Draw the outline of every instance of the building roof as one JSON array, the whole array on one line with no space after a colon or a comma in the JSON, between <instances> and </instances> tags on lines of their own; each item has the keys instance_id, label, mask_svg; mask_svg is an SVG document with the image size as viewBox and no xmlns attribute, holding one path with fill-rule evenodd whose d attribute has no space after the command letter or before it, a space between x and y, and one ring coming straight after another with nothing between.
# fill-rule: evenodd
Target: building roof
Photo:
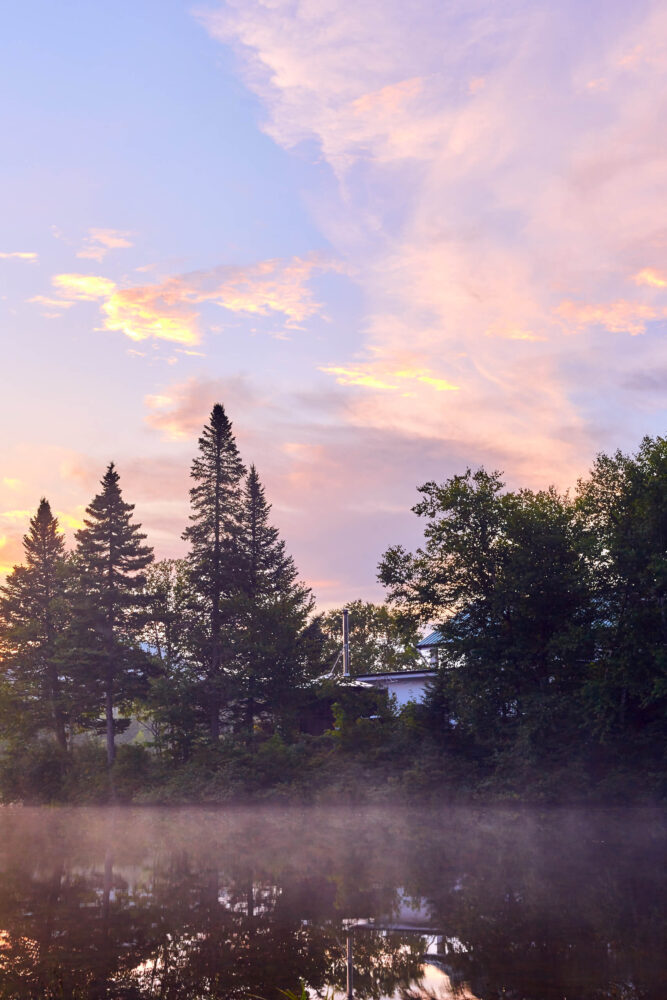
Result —
<instances>
[{"instance_id":1,"label":"building roof","mask_svg":"<svg viewBox=\"0 0 667 1000\"><path fill-rule=\"evenodd\" d=\"M435 630L417 643L417 649L425 649L437 647L443 643L443 636L439 630Z\"/></svg>"},{"instance_id":2,"label":"building roof","mask_svg":"<svg viewBox=\"0 0 667 1000\"><path fill-rule=\"evenodd\" d=\"M418 669L420 670L370 673L363 675L358 675L356 679L367 684L372 684L377 678L386 681L415 680L434 677L438 672L434 669Z\"/></svg>"}]
</instances>

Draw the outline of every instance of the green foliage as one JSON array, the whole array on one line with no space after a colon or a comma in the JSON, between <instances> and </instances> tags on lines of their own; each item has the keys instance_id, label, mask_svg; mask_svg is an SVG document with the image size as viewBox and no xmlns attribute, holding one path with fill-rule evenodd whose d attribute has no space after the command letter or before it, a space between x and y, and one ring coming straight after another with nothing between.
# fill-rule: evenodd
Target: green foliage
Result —
<instances>
[{"instance_id":1,"label":"green foliage","mask_svg":"<svg viewBox=\"0 0 667 1000\"><path fill-rule=\"evenodd\" d=\"M237 590L240 566L239 541L241 514L241 482L245 469L239 455L231 425L222 406L216 403L198 442L199 452L192 463L191 476L195 484L190 491L191 509L190 524L182 535L190 545L188 564L192 588L198 599L199 619L192 636L204 677L201 694L209 716L209 730L211 743L217 742L220 735L220 711L229 694L227 668L234 655L234 630L236 622L236 609L232 595Z\"/></svg>"},{"instance_id":2,"label":"green foliage","mask_svg":"<svg viewBox=\"0 0 667 1000\"><path fill-rule=\"evenodd\" d=\"M145 617L145 602L142 592L145 585L145 571L153 559L152 549L142 543L146 537L132 521L134 506L123 500L117 471L111 462L101 482L102 488L87 508L83 528L77 532L76 566L79 574L78 613L74 631L77 640L76 658L90 680L103 692L107 737L107 757L110 767L115 759L114 706L129 702L142 692L150 662L138 644Z\"/></svg>"},{"instance_id":3,"label":"green foliage","mask_svg":"<svg viewBox=\"0 0 667 1000\"><path fill-rule=\"evenodd\" d=\"M528 753L545 756L571 727L573 706L569 696L577 687L581 662L590 657L590 586L581 557L582 533L574 503L554 490L503 492L499 473L468 472L439 486L431 482L420 489L425 499L413 509L426 520L426 545L413 556L391 549L382 562L379 574L390 589L390 597L426 620L432 618L442 634L445 665L438 692L462 728L490 748L521 743Z\"/></svg>"},{"instance_id":4,"label":"green foliage","mask_svg":"<svg viewBox=\"0 0 667 1000\"><path fill-rule=\"evenodd\" d=\"M276 529L269 521L271 508L255 468L251 467L243 489L239 542L241 574L240 586L235 596L237 607L237 646L235 686L241 696L247 738L251 742L257 711L285 714L289 710L295 689L304 678L312 676L320 665L319 648L307 623L315 604L312 593L298 578L296 567Z\"/></svg>"},{"instance_id":5,"label":"green foliage","mask_svg":"<svg viewBox=\"0 0 667 1000\"><path fill-rule=\"evenodd\" d=\"M425 702L398 710L381 690L323 676L340 649L340 610L312 618L313 600L271 519L271 508L254 466L246 476L226 414L215 406L193 462L188 558L156 563L122 495L115 466L109 466L77 537L77 551L69 558L48 502L42 499L24 540L25 564L14 569L0 593L0 796L5 801L192 801L215 802L292 798L348 800L458 796L551 800L665 796L667 782L667 440L644 440L636 455L600 455L574 497L551 490L506 490L499 472L474 471L423 486L415 512L424 523L424 544L414 553L390 547L380 563L380 577L388 589L388 603L349 602L353 672L389 672L421 666L416 649L418 627L429 624L441 631L440 666ZM121 713L143 721L149 739L116 748L115 738L130 722ZM98 743L102 726L106 729L107 754Z\"/></svg>"},{"instance_id":6,"label":"green foliage","mask_svg":"<svg viewBox=\"0 0 667 1000\"><path fill-rule=\"evenodd\" d=\"M71 610L68 589L68 565L64 551L64 540L47 500L43 498L23 540L25 564L14 568L0 592L0 645L3 669L3 691L0 697L0 715L4 715L15 737L27 731L36 732L43 728L51 730L61 749L65 751L67 744L67 724L72 722L74 696L72 678L63 672L64 639Z\"/></svg>"},{"instance_id":7,"label":"green foliage","mask_svg":"<svg viewBox=\"0 0 667 1000\"><path fill-rule=\"evenodd\" d=\"M587 560L595 582L594 627L596 655L585 687L586 703L594 733L604 742L620 746L626 754L633 746L654 759L663 752L667 706L667 439L644 439L637 455L598 456L589 481L580 484L578 503L588 538Z\"/></svg>"},{"instance_id":8,"label":"green foliage","mask_svg":"<svg viewBox=\"0 0 667 1000\"><path fill-rule=\"evenodd\" d=\"M384 604L376 604L357 599L346 604L349 615L351 673L356 675L418 669L424 666L416 647L420 635L413 617ZM325 637L324 655L328 663L334 664L342 647L342 608L332 610L321 616L319 624Z\"/></svg>"},{"instance_id":9,"label":"green foliage","mask_svg":"<svg viewBox=\"0 0 667 1000\"><path fill-rule=\"evenodd\" d=\"M599 456L588 481L581 483L575 499L554 491L505 491L499 472L469 471L442 484L426 483L414 512L426 520L424 547L411 555L398 546L388 550L380 565L380 576L394 605L436 626L442 634L441 670L427 706L433 731L443 749L483 761L491 783L526 789L536 775L547 775L538 796L569 784L583 790L621 765L618 755L664 767L667 649L667 442L645 440L636 456Z\"/></svg>"},{"instance_id":10,"label":"green foliage","mask_svg":"<svg viewBox=\"0 0 667 1000\"><path fill-rule=\"evenodd\" d=\"M60 801L64 798L67 763L67 755L50 740L37 738L21 749L14 747L0 758L0 792L3 802L28 801L40 804Z\"/></svg>"},{"instance_id":11,"label":"green foliage","mask_svg":"<svg viewBox=\"0 0 667 1000\"><path fill-rule=\"evenodd\" d=\"M147 618L142 638L154 656L159 670L150 680L146 698L135 705L137 716L152 729L154 749L159 753L168 755L178 762L187 761L196 745L204 738L208 723L201 701L203 682L203 668L198 657L200 651L196 639L199 628L199 596L193 586L187 560L163 560L152 565L146 575L145 591Z\"/></svg>"}]
</instances>

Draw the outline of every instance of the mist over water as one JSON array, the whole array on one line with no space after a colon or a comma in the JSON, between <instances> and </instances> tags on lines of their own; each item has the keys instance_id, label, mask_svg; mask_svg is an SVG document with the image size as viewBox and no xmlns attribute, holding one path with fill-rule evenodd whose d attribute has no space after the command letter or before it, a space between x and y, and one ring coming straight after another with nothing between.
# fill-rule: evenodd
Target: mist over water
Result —
<instances>
[{"instance_id":1,"label":"mist over water","mask_svg":"<svg viewBox=\"0 0 667 1000\"><path fill-rule=\"evenodd\" d=\"M452 998L490 1000L663 1000L667 993L667 825L664 813L651 810L606 811L461 808L433 811L361 808L143 809L38 809L6 807L0 811L0 997L189 998L280 997L279 990L298 990L302 980L312 993L345 995L347 937L351 934L355 998Z\"/></svg>"}]
</instances>

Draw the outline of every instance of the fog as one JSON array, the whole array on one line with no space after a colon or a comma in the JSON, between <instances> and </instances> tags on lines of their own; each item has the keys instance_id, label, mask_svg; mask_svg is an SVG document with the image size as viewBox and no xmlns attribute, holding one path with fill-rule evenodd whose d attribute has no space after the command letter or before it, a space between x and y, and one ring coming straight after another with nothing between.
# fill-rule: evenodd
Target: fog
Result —
<instances>
[{"instance_id":1,"label":"fog","mask_svg":"<svg viewBox=\"0 0 667 1000\"><path fill-rule=\"evenodd\" d=\"M451 808L441 811L378 808L118 809L60 809L7 807L0 809L0 997L183 998L279 997L304 985L310 995L346 996L351 964L354 997L562 1000L664 1000L667 968L664 952L667 929L666 818L657 810L533 810L526 808Z\"/></svg>"}]
</instances>

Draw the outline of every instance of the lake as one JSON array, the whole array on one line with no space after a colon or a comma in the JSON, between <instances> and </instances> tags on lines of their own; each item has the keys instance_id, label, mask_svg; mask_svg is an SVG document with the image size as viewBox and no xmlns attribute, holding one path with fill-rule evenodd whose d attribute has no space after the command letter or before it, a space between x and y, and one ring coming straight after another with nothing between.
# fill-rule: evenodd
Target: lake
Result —
<instances>
[{"instance_id":1,"label":"lake","mask_svg":"<svg viewBox=\"0 0 667 1000\"><path fill-rule=\"evenodd\" d=\"M274 1000L305 985L310 996L346 997L351 974L353 997L453 1000L664 1000L667 995L667 824L664 813L648 809L612 811L457 808L435 810L371 808L127 809L0 808L0 998L264 998Z\"/></svg>"}]
</instances>

